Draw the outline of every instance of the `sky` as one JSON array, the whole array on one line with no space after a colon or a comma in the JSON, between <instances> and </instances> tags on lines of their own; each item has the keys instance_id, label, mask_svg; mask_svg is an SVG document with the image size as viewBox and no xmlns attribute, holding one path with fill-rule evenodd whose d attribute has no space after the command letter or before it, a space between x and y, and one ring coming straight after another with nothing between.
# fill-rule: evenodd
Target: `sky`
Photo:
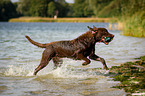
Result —
<instances>
[{"instance_id":1,"label":"sky","mask_svg":"<svg viewBox=\"0 0 145 96\"><path fill-rule=\"evenodd\" d=\"M68 3L74 3L74 0L64 0Z\"/></svg>"},{"instance_id":2,"label":"sky","mask_svg":"<svg viewBox=\"0 0 145 96\"><path fill-rule=\"evenodd\" d=\"M68 3L74 3L74 0L64 0ZM20 0L11 0L12 2L16 2Z\"/></svg>"}]
</instances>

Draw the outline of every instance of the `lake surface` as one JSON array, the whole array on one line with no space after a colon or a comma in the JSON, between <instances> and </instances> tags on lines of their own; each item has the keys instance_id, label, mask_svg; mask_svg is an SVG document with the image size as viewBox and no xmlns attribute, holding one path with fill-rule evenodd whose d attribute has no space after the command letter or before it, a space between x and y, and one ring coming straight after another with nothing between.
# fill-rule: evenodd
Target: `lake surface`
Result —
<instances>
[{"instance_id":1,"label":"lake surface","mask_svg":"<svg viewBox=\"0 0 145 96\"><path fill-rule=\"evenodd\" d=\"M95 25L97 27L103 27L108 28L109 23L16 23L0 22L0 95L3 96L45 96L122 96L126 94L123 90L112 88L111 87L116 85L120 83L112 80L108 71L102 69L103 65L99 62L93 60L90 65L84 67L81 65L83 61L77 61L70 59L64 58L63 66L53 71L53 64L52 60L46 68L39 72L37 76L33 76L34 69L38 66L41 59L41 55L44 49L36 47L30 43L26 40L25 35L29 36L34 40L38 42L45 43L62 40L68 40L73 39L84 33L88 31L87 26L91 26ZM108 30L116 36L113 41L108 45L101 43L96 43L96 54L105 59L107 63L108 67L119 65L128 61L134 61L134 58L141 57L139 56L145 55L145 38L140 38L125 36L121 36L119 31L114 31Z\"/></svg>"}]
</instances>

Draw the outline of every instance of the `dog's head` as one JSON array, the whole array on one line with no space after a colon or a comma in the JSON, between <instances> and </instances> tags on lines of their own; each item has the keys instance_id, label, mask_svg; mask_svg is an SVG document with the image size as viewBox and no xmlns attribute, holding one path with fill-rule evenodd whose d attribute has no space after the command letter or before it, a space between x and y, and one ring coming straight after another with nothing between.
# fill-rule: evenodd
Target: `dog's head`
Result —
<instances>
[{"instance_id":1,"label":"dog's head","mask_svg":"<svg viewBox=\"0 0 145 96\"><path fill-rule=\"evenodd\" d=\"M114 36L114 35L109 33L107 29L103 28L97 28L94 26L92 27L94 28L92 28L88 26L89 29L94 36L94 37L97 43L98 42L102 42L106 44L107 46L109 43L110 42L113 40Z\"/></svg>"}]
</instances>

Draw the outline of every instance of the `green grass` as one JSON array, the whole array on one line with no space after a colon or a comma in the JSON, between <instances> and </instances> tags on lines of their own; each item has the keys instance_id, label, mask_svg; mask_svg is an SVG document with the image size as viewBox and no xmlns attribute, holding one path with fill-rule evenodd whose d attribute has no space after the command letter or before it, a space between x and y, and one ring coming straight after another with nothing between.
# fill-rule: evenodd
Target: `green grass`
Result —
<instances>
[{"instance_id":1,"label":"green grass","mask_svg":"<svg viewBox=\"0 0 145 96\"><path fill-rule=\"evenodd\" d=\"M114 80L116 81L120 81L121 83L120 85L114 86L113 87L113 88L117 88L122 89L122 87L125 91L126 92L133 93L137 93L137 92L141 93L143 92L144 94L145 90L145 65L144 67L145 63L145 56L141 56L143 57L137 58L140 60L133 62L129 62L122 64L119 66L112 66L109 70L110 74L116 73L114 74L117 74L113 76Z\"/></svg>"},{"instance_id":2,"label":"green grass","mask_svg":"<svg viewBox=\"0 0 145 96\"><path fill-rule=\"evenodd\" d=\"M131 17L129 17L122 20L124 21L122 21L124 26L123 27L123 32L121 34L126 36L141 37L145 37L145 21L144 16L145 18L145 12L141 12L143 13L139 12L135 14Z\"/></svg>"}]
</instances>

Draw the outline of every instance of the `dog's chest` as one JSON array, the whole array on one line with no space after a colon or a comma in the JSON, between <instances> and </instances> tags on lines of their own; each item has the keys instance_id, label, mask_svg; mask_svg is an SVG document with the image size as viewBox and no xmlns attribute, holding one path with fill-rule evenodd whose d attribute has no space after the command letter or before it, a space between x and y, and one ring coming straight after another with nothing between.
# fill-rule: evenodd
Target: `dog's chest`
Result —
<instances>
[{"instance_id":1,"label":"dog's chest","mask_svg":"<svg viewBox=\"0 0 145 96\"><path fill-rule=\"evenodd\" d=\"M93 47L89 47L91 48L88 48L83 52L84 56L88 56L93 53L94 48Z\"/></svg>"}]
</instances>

